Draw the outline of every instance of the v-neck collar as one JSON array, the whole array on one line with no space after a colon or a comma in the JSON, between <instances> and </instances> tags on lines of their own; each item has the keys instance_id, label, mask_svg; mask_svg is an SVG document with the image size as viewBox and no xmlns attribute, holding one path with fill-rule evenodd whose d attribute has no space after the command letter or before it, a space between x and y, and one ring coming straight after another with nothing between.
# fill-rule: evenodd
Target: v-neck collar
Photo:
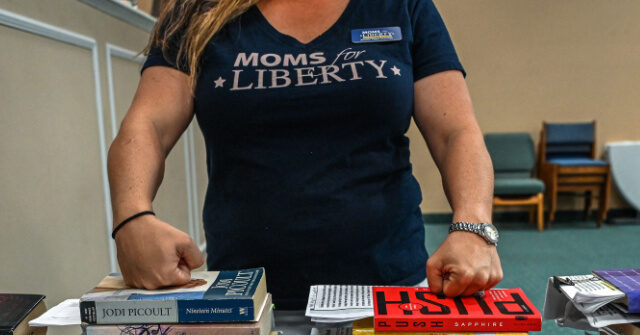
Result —
<instances>
[{"instance_id":1,"label":"v-neck collar","mask_svg":"<svg viewBox=\"0 0 640 335\"><path fill-rule=\"evenodd\" d=\"M307 43L303 43L291 36L280 32L274 27L271 24L262 13L259 8L255 5L249 10L256 18L261 28L262 28L269 34L281 42L294 47L307 48L319 45L328 39L337 30L345 24L346 24L351 17L351 13L356 6L357 0L350 0L338 19L333 25L316 37Z\"/></svg>"}]
</instances>

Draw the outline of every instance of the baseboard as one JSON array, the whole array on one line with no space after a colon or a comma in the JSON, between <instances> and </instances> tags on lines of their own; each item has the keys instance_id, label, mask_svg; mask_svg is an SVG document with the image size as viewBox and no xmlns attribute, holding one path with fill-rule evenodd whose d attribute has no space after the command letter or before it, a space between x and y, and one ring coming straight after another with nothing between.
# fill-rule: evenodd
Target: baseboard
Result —
<instances>
[{"instance_id":1,"label":"baseboard","mask_svg":"<svg viewBox=\"0 0 640 335\"><path fill-rule=\"evenodd\" d=\"M607 214L607 223L619 223L634 220L639 216L638 211L629 208L610 209ZM499 212L501 211L493 213L493 221L498 222L525 222L529 220L529 211L519 211ZM452 213L423 213L423 221L427 224L449 224L452 220ZM562 211L557 211L555 217L555 221L583 221L583 211L579 210L564 210ZM597 211L592 211L591 216L588 220L596 220Z\"/></svg>"}]
</instances>

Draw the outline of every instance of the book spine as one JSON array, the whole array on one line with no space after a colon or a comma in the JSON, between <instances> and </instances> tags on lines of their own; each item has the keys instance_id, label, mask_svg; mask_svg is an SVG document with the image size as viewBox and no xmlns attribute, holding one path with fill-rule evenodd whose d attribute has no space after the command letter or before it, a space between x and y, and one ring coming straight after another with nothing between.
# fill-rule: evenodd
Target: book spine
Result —
<instances>
[{"instance_id":1,"label":"book spine","mask_svg":"<svg viewBox=\"0 0 640 335\"><path fill-rule=\"evenodd\" d=\"M224 322L254 321L256 311L252 299L231 299L227 300L155 300L151 301L139 300L113 301L80 301L81 322L88 324L154 324L177 323Z\"/></svg>"},{"instance_id":2,"label":"book spine","mask_svg":"<svg viewBox=\"0 0 640 335\"><path fill-rule=\"evenodd\" d=\"M492 318L487 316L481 317L473 317L461 319L445 318L437 319L432 317L428 320L417 320L413 318L389 317L381 317L377 316L374 321L374 328L376 332L453 332L514 332L539 330L541 327L541 320L524 316L517 316L509 318Z\"/></svg>"},{"instance_id":3,"label":"book spine","mask_svg":"<svg viewBox=\"0 0 640 335\"><path fill-rule=\"evenodd\" d=\"M81 300L79 309L80 307L81 322L90 324L94 324L97 322L95 301L82 301Z\"/></svg>"},{"instance_id":4,"label":"book spine","mask_svg":"<svg viewBox=\"0 0 640 335\"><path fill-rule=\"evenodd\" d=\"M209 300L180 300L177 302L178 312L178 322L182 323L197 322L231 322L254 321L256 312L254 308L254 303L252 299L247 299Z\"/></svg>"},{"instance_id":5,"label":"book spine","mask_svg":"<svg viewBox=\"0 0 640 335\"><path fill-rule=\"evenodd\" d=\"M102 325L86 326L82 335L146 335L151 334L174 335L260 335L260 330L255 328L231 328L211 326L191 325L181 325Z\"/></svg>"}]
</instances>

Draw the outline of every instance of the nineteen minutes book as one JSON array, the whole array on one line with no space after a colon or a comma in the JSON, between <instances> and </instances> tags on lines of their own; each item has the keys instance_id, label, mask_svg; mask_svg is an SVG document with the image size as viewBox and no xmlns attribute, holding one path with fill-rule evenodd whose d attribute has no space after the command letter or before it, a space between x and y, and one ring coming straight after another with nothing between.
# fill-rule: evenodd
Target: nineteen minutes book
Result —
<instances>
[{"instance_id":1,"label":"nineteen minutes book","mask_svg":"<svg viewBox=\"0 0 640 335\"><path fill-rule=\"evenodd\" d=\"M410 331L473 332L482 331L486 332L541 331L541 315L520 288L486 290L484 296L477 295L466 297L449 298L430 292L429 288L421 287L373 287L374 309L374 327L376 331Z\"/></svg>"},{"instance_id":2,"label":"nineteen minutes book","mask_svg":"<svg viewBox=\"0 0 640 335\"><path fill-rule=\"evenodd\" d=\"M273 314L270 293L267 298L259 313L258 322L210 323L169 324L116 325L83 325L83 335L269 335L271 331L273 322Z\"/></svg>"},{"instance_id":3,"label":"nineteen minutes book","mask_svg":"<svg viewBox=\"0 0 640 335\"><path fill-rule=\"evenodd\" d=\"M134 289L127 286L120 275L108 275L92 290L81 297L80 302L81 322L88 324L147 324L217 322L250 322L257 321L258 314L267 297L266 281L264 268L227 271L208 271L192 272L192 280L185 285L155 290Z\"/></svg>"}]
</instances>

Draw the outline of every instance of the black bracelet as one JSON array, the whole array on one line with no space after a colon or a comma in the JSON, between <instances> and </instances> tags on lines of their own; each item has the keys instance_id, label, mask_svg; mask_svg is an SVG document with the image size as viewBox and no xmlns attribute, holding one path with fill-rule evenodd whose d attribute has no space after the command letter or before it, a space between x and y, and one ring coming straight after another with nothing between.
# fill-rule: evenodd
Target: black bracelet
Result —
<instances>
[{"instance_id":1,"label":"black bracelet","mask_svg":"<svg viewBox=\"0 0 640 335\"><path fill-rule=\"evenodd\" d=\"M155 213L153 211L147 210L149 211L143 211L133 215L123 221L112 231L111 236L115 241L115 236L118 231L127 223L141 216L146 215L154 215L155 217Z\"/></svg>"}]
</instances>

